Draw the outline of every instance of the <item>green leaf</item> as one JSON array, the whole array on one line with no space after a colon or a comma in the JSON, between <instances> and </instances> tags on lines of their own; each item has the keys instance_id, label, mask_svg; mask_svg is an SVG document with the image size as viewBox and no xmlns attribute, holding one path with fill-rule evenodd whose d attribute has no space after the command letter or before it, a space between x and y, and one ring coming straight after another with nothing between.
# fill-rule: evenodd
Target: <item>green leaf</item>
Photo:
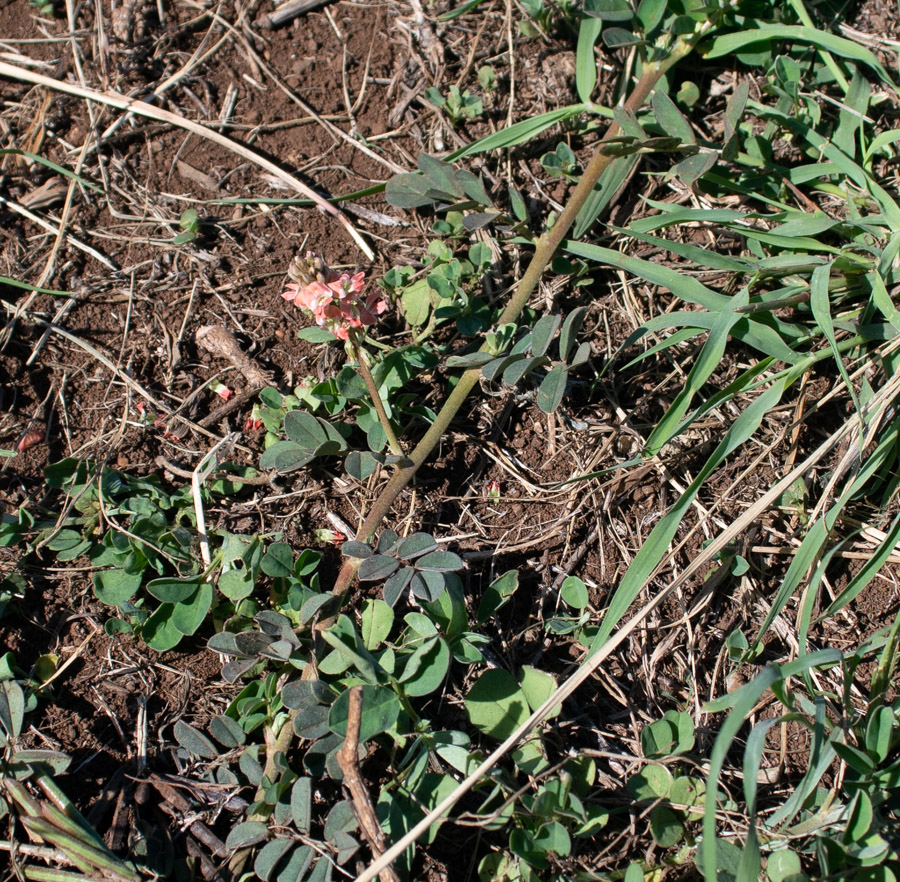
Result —
<instances>
[{"instance_id":1,"label":"green leaf","mask_svg":"<svg viewBox=\"0 0 900 882\"><path fill-rule=\"evenodd\" d=\"M264 882L270 882L275 876L276 868L295 843L293 839L282 837L276 837L264 845L257 855L254 864L254 871L257 877Z\"/></svg>"},{"instance_id":2,"label":"green leaf","mask_svg":"<svg viewBox=\"0 0 900 882\"><path fill-rule=\"evenodd\" d=\"M644 873L641 864L637 863L630 863L626 870L624 877L623 882L644 882Z\"/></svg>"},{"instance_id":3,"label":"green leaf","mask_svg":"<svg viewBox=\"0 0 900 882\"><path fill-rule=\"evenodd\" d=\"M211 760L218 758L220 752L213 742L197 729L181 720L175 723L173 734L177 742L191 754L198 757Z\"/></svg>"},{"instance_id":4,"label":"green leaf","mask_svg":"<svg viewBox=\"0 0 900 882\"><path fill-rule=\"evenodd\" d=\"M39 749L32 749L28 750L17 750L11 753L8 760L11 771L18 777L33 774L36 766L45 766L45 772L48 768L53 775L62 774L69 768L72 760L68 755L58 751Z\"/></svg>"},{"instance_id":5,"label":"green leaf","mask_svg":"<svg viewBox=\"0 0 900 882\"><path fill-rule=\"evenodd\" d=\"M875 816L871 798L865 790L858 790L851 801L843 839L845 843L863 843L871 831Z\"/></svg>"},{"instance_id":6,"label":"green leaf","mask_svg":"<svg viewBox=\"0 0 900 882\"><path fill-rule=\"evenodd\" d=\"M476 620L479 625L483 625L505 604L518 588L518 570L510 570L493 581L485 591L478 608Z\"/></svg>"},{"instance_id":7,"label":"green leaf","mask_svg":"<svg viewBox=\"0 0 900 882\"><path fill-rule=\"evenodd\" d=\"M535 711L553 694L557 685L553 676L547 672L541 671L531 666L526 665L522 667L520 676L521 688L531 711ZM562 706L556 706L546 715L548 719L557 716Z\"/></svg>"},{"instance_id":8,"label":"green leaf","mask_svg":"<svg viewBox=\"0 0 900 882\"><path fill-rule=\"evenodd\" d=\"M284 430L287 438L309 449L313 450L328 440L328 436L317 418L305 411L299 409L287 412L284 419Z\"/></svg>"},{"instance_id":9,"label":"green leaf","mask_svg":"<svg viewBox=\"0 0 900 882\"><path fill-rule=\"evenodd\" d=\"M380 454L376 454L370 451L350 451L346 457L344 467L348 474L359 481L363 481L375 473L378 467L383 461L384 457Z\"/></svg>"},{"instance_id":10,"label":"green leaf","mask_svg":"<svg viewBox=\"0 0 900 882\"><path fill-rule=\"evenodd\" d=\"M570 607L577 610L582 610L588 605L589 599L588 589L582 580L574 576L569 576L563 581L560 591L562 600Z\"/></svg>"},{"instance_id":11,"label":"green leaf","mask_svg":"<svg viewBox=\"0 0 900 882\"><path fill-rule=\"evenodd\" d=\"M210 723L209 730L211 735L221 744L228 749L233 749L244 744L246 740L246 734L238 722L232 718L225 715L220 715L213 718Z\"/></svg>"},{"instance_id":12,"label":"green leaf","mask_svg":"<svg viewBox=\"0 0 900 882\"><path fill-rule=\"evenodd\" d=\"M330 708L322 705L314 705L300 709L294 718L294 732L298 737L312 741L320 738L329 731ZM320 666L321 673L327 673L327 671L322 671Z\"/></svg>"},{"instance_id":13,"label":"green leaf","mask_svg":"<svg viewBox=\"0 0 900 882\"><path fill-rule=\"evenodd\" d=\"M299 777L293 786L291 793L291 813L293 821L298 831L302 834L308 834L311 826L312 779L308 777Z\"/></svg>"},{"instance_id":14,"label":"green leaf","mask_svg":"<svg viewBox=\"0 0 900 882\"><path fill-rule=\"evenodd\" d=\"M636 14L641 26L642 31L645 37L649 36L661 22L666 11L667 5L667 0L639 0Z\"/></svg>"},{"instance_id":15,"label":"green leaf","mask_svg":"<svg viewBox=\"0 0 900 882\"><path fill-rule=\"evenodd\" d=\"M670 848L677 844L684 836L684 826L678 814L666 805L660 805L653 809L650 816L650 824L651 834L656 844L663 848Z\"/></svg>"},{"instance_id":16,"label":"green leaf","mask_svg":"<svg viewBox=\"0 0 900 882\"><path fill-rule=\"evenodd\" d=\"M418 697L430 694L440 688L447 674L451 658L450 650L444 638L438 636L426 640L412 653L406 659L399 679L403 689L408 696Z\"/></svg>"},{"instance_id":17,"label":"green leaf","mask_svg":"<svg viewBox=\"0 0 900 882\"><path fill-rule=\"evenodd\" d=\"M311 462L316 456L315 451L291 441L277 441L264 451L260 458L260 469L274 469L282 474L301 468Z\"/></svg>"},{"instance_id":18,"label":"green leaf","mask_svg":"<svg viewBox=\"0 0 900 882\"><path fill-rule=\"evenodd\" d=\"M580 23L577 43L575 64L576 82L576 89L579 99L584 103L590 102L597 78L597 63L594 51L594 47L603 27L603 21L595 17L583 16Z\"/></svg>"},{"instance_id":19,"label":"green leaf","mask_svg":"<svg viewBox=\"0 0 900 882\"><path fill-rule=\"evenodd\" d=\"M172 612L171 623L181 634L188 636L193 635L204 621L212 605L213 589L211 585L205 582L199 585L194 595L187 600L175 604Z\"/></svg>"},{"instance_id":20,"label":"green leaf","mask_svg":"<svg viewBox=\"0 0 900 882\"><path fill-rule=\"evenodd\" d=\"M410 587L414 595L421 600L427 602L434 602L443 594L446 586L445 577L443 573L431 570L415 571L410 581Z\"/></svg>"},{"instance_id":21,"label":"green leaf","mask_svg":"<svg viewBox=\"0 0 900 882\"><path fill-rule=\"evenodd\" d=\"M465 704L471 723L483 733L499 740L505 739L523 723L529 716L527 699L513 676L502 669L491 669L484 672L474 684L465 699Z\"/></svg>"},{"instance_id":22,"label":"green leaf","mask_svg":"<svg viewBox=\"0 0 900 882\"><path fill-rule=\"evenodd\" d=\"M275 542L270 544L262 558L260 565L262 572L274 578L290 578L293 574L294 559L292 547L287 543L281 542Z\"/></svg>"},{"instance_id":23,"label":"green leaf","mask_svg":"<svg viewBox=\"0 0 900 882\"><path fill-rule=\"evenodd\" d=\"M153 649L162 652L172 649L178 644L184 635L175 627L171 619L174 608L172 603L164 603L146 620L141 629L141 635L145 642Z\"/></svg>"},{"instance_id":24,"label":"green leaf","mask_svg":"<svg viewBox=\"0 0 900 882\"><path fill-rule=\"evenodd\" d=\"M563 361L568 361L584 319L588 311L586 307L580 307L575 309L567 315L561 329L559 341L559 347L560 359Z\"/></svg>"},{"instance_id":25,"label":"green leaf","mask_svg":"<svg viewBox=\"0 0 900 882\"><path fill-rule=\"evenodd\" d=\"M147 592L156 599L169 604L179 603L186 600L195 594L201 582L198 578L184 579L166 578L151 580L146 587Z\"/></svg>"},{"instance_id":26,"label":"green leaf","mask_svg":"<svg viewBox=\"0 0 900 882\"><path fill-rule=\"evenodd\" d=\"M400 701L392 690L383 686L363 685L363 708L359 736L360 744L392 728L396 723L401 711ZM346 737L350 690L346 688L332 705L329 715L329 725L331 732Z\"/></svg>"},{"instance_id":27,"label":"green leaf","mask_svg":"<svg viewBox=\"0 0 900 882\"><path fill-rule=\"evenodd\" d=\"M248 821L237 824L229 833L225 843L227 850L233 851L239 848L245 848L264 841L268 838L268 828L265 823L258 821Z\"/></svg>"},{"instance_id":28,"label":"green leaf","mask_svg":"<svg viewBox=\"0 0 900 882\"><path fill-rule=\"evenodd\" d=\"M24 692L16 681L12 680L0 681L0 723L9 739L17 739L21 732L25 711L25 699Z\"/></svg>"},{"instance_id":29,"label":"green leaf","mask_svg":"<svg viewBox=\"0 0 900 882\"><path fill-rule=\"evenodd\" d=\"M300 339L310 343L315 344L330 342L337 340L334 334L324 328L316 326L311 326L299 330L296 336Z\"/></svg>"},{"instance_id":30,"label":"green leaf","mask_svg":"<svg viewBox=\"0 0 900 882\"><path fill-rule=\"evenodd\" d=\"M397 570L399 566L398 561L394 558L386 555L376 554L363 560L358 570L358 577L360 581L377 581L385 579Z\"/></svg>"},{"instance_id":31,"label":"green leaf","mask_svg":"<svg viewBox=\"0 0 900 882\"><path fill-rule=\"evenodd\" d=\"M354 540L349 540L341 545L341 553L348 557L362 560L372 557L374 552L370 546L364 543Z\"/></svg>"},{"instance_id":32,"label":"green leaf","mask_svg":"<svg viewBox=\"0 0 900 882\"><path fill-rule=\"evenodd\" d=\"M781 24L771 25L764 24L752 29L748 28L743 30L714 37L703 47L702 51L706 58L716 58L735 54L739 50L760 42L785 41L793 41L811 44L853 61L857 61L870 67L880 76L885 84L892 84L892 79L873 53L852 41L814 28Z\"/></svg>"},{"instance_id":33,"label":"green leaf","mask_svg":"<svg viewBox=\"0 0 900 882\"><path fill-rule=\"evenodd\" d=\"M673 780L671 773L663 765L649 764L628 780L627 787L637 801L650 801L668 798L672 786Z\"/></svg>"},{"instance_id":34,"label":"green leaf","mask_svg":"<svg viewBox=\"0 0 900 882\"><path fill-rule=\"evenodd\" d=\"M428 552L436 550L438 547L437 543L432 535L422 532L417 532L408 537L400 542L394 553L402 560L407 560L418 557Z\"/></svg>"},{"instance_id":35,"label":"green leaf","mask_svg":"<svg viewBox=\"0 0 900 882\"><path fill-rule=\"evenodd\" d=\"M651 105L657 122L667 135L678 138L681 144L688 144L692 145L696 143L696 138L691 124L668 95L660 89L656 89L651 96Z\"/></svg>"},{"instance_id":36,"label":"green leaf","mask_svg":"<svg viewBox=\"0 0 900 882\"><path fill-rule=\"evenodd\" d=\"M568 366L564 364L556 364L543 379L537 391L536 402L541 411L545 413L553 413L560 405L568 384Z\"/></svg>"},{"instance_id":37,"label":"green leaf","mask_svg":"<svg viewBox=\"0 0 900 882\"><path fill-rule=\"evenodd\" d=\"M694 745L693 721L690 716L682 712L674 711L668 711L661 720L656 721L644 727L641 732L641 745L645 756L652 757L665 757L674 754L691 750Z\"/></svg>"},{"instance_id":38,"label":"green leaf","mask_svg":"<svg viewBox=\"0 0 900 882\"><path fill-rule=\"evenodd\" d=\"M531 346L533 355L537 356L541 356L545 355L554 336L562 323L562 318L558 315L544 315L536 322L531 335Z\"/></svg>"},{"instance_id":39,"label":"green leaf","mask_svg":"<svg viewBox=\"0 0 900 882\"><path fill-rule=\"evenodd\" d=\"M464 565L462 560L456 553L445 551L433 551L417 559L415 563L417 569L438 572L453 572L463 569Z\"/></svg>"},{"instance_id":40,"label":"green leaf","mask_svg":"<svg viewBox=\"0 0 900 882\"><path fill-rule=\"evenodd\" d=\"M534 371L537 368L546 364L550 361L547 357L542 356L540 357L525 358L510 365L503 371L502 380L507 385L514 386L527 375Z\"/></svg>"},{"instance_id":41,"label":"green leaf","mask_svg":"<svg viewBox=\"0 0 900 882\"><path fill-rule=\"evenodd\" d=\"M447 368L462 368L467 369L481 367L494 360L495 356L486 352L475 352L462 356L452 356L447 359L446 364Z\"/></svg>"},{"instance_id":42,"label":"green leaf","mask_svg":"<svg viewBox=\"0 0 900 882\"><path fill-rule=\"evenodd\" d=\"M639 45L643 45L645 41L642 37L629 30L618 27L609 27L603 31L603 40L607 47L611 49L616 49Z\"/></svg>"},{"instance_id":43,"label":"green leaf","mask_svg":"<svg viewBox=\"0 0 900 882\"><path fill-rule=\"evenodd\" d=\"M410 326L417 328L425 325L434 305L433 299L434 295L426 279L418 279L402 291L399 300L404 317Z\"/></svg>"},{"instance_id":44,"label":"green leaf","mask_svg":"<svg viewBox=\"0 0 900 882\"><path fill-rule=\"evenodd\" d=\"M878 763L882 763L888 756L893 738L893 731L895 727L894 713L891 707L881 706L870 716L866 729L866 749L874 757Z\"/></svg>"},{"instance_id":45,"label":"green leaf","mask_svg":"<svg viewBox=\"0 0 900 882\"><path fill-rule=\"evenodd\" d=\"M688 156L678 162L663 176L667 180L677 176L685 187L691 188L696 181L713 168L718 161L718 156L714 151L706 150L701 151Z\"/></svg>"},{"instance_id":46,"label":"green leaf","mask_svg":"<svg viewBox=\"0 0 900 882\"><path fill-rule=\"evenodd\" d=\"M390 633L394 619L394 612L390 605L379 599L370 599L364 602L361 618L361 629L363 642L366 648L371 651L377 649L380 644L386 640Z\"/></svg>"},{"instance_id":47,"label":"green leaf","mask_svg":"<svg viewBox=\"0 0 900 882\"><path fill-rule=\"evenodd\" d=\"M684 776L674 779L669 792L669 798L672 803L678 806L682 806L686 809L696 808L687 812L688 819L699 820L702 816L703 801L706 790L704 782L700 779Z\"/></svg>"},{"instance_id":48,"label":"green leaf","mask_svg":"<svg viewBox=\"0 0 900 882\"><path fill-rule=\"evenodd\" d=\"M406 589L416 572L410 567L405 567L400 569L388 578L383 588L383 592L384 602L390 606L393 607Z\"/></svg>"},{"instance_id":49,"label":"green leaf","mask_svg":"<svg viewBox=\"0 0 900 882\"><path fill-rule=\"evenodd\" d=\"M102 602L111 606L117 606L131 600L141 585L142 577L140 573L129 574L120 569L111 569L95 573L93 577L93 584L95 596Z\"/></svg>"},{"instance_id":50,"label":"green leaf","mask_svg":"<svg viewBox=\"0 0 900 882\"><path fill-rule=\"evenodd\" d=\"M634 11L630 3L625 0L587 0L584 7L584 11L589 16L598 18L603 21L630 22L634 17Z\"/></svg>"},{"instance_id":51,"label":"green leaf","mask_svg":"<svg viewBox=\"0 0 900 882\"><path fill-rule=\"evenodd\" d=\"M766 869L766 874L770 882L785 882L792 877L796 877L802 874L802 864L799 856L793 851L788 848L779 848L768 855Z\"/></svg>"}]
</instances>

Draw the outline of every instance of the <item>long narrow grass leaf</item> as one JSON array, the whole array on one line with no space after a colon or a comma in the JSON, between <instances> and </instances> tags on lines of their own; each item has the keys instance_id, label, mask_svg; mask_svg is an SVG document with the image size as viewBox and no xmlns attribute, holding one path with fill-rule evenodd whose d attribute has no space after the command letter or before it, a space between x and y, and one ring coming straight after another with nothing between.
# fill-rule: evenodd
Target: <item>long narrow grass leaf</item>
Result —
<instances>
[{"instance_id":1,"label":"long narrow grass leaf","mask_svg":"<svg viewBox=\"0 0 900 882\"><path fill-rule=\"evenodd\" d=\"M556 124L593 108L585 104L575 104L561 108L521 121L482 138L448 155L445 159L451 162L461 158L492 150L514 147L529 140Z\"/></svg>"},{"instance_id":2,"label":"long narrow grass leaf","mask_svg":"<svg viewBox=\"0 0 900 882\"><path fill-rule=\"evenodd\" d=\"M611 227L616 231L642 242L662 248L669 252L692 262L698 266L733 272L752 272L754 265L752 261L724 254L711 248L704 248L682 242L677 242L638 232L632 228Z\"/></svg>"},{"instance_id":3,"label":"long narrow grass leaf","mask_svg":"<svg viewBox=\"0 0 900 882\"><path fill-rule=\"evenodd\" d=\"M606 168L601 174L593 190L584 203L576 218L572 233L575 238L580 238L606 209L629 178L640 159L639 155L635 154L630 156L621 157Z\"/></svg>"},{"instance_id":4,"label":"long narrow grass leaf","mask_svg":"<svg viewBox=\"0 0 900 882\"><path fill-rule=\"evenodd\" d=\"M838 167L840 171L861 189L868 192L879 204L882 210L889 220L893 229L900 229L900 207L884 188L873 179L864 169L827 139L820 135L815 130L793 117L752 101L754 111L762 118L774 119L797 135L804 139L812 146Z\"/></svg>"},{"instance_id":5,"label":"long narrow grass leaf","mask_svg":"<svg viewBox=\"0 0 900 882\"><path fill-rule=\"evenodd\" d=\"M796 629L799 648L799 655L805 654L807 650L810 624L812 619L814 609L818 606L821 587L828 568L834 558L848 543L851 539L847 538L842 542L835 543L822 555L800 598L800 607L798 612ZM808 681L807 685L812 694L816 694L814 684Z\"/></svg>"},{"instance_id":6,"label":"long narrow grass leaf","mask_svg":"<svg viewBox=\"0 0 900 882\"><path fill-rule=\"evenodd\" d=\"M825 701L823 696L816 696L814 700L815 714L811 730L811 749L806 771L792 793L785 802L766 818L766 828L777 829L781 826L790 823L803 806L810 794L815 790L825 773L830 767L835 755L830 739L826 733L827 718L825 712ZM841 737L840 729L834 735Z\"/></svg>"},{"instance_id":7,"label":"long narrow grass leaf","mask_svg":"<svg viewBox=\"0 0 900 882\"><path fill-rule=\"evenodd\" d=\"M782 611L805 575L823 552L828 533L823 517L815 521L795 553L781 584L759 629L750 651L753 657L761 651L764 638L775 619Z\"/></svg>"},{"instance_id":8,"label":"long narrow grass leaf","mask_svg":"<svg viewBox=\"0 0 900 882\"><path fill-rule=\"evenodd\" d=\"M775 25L761 25L757 28L748 28L734 33L719 35L712 38L701 51L706 58L716 58L730 55L745 47L762 42L782 42L786 41L808 43L827 50L844 58L865 64L876 72L886 85L893 85L893 80L872 52L852 41L814 28L781 24Z\"/></svg>"},{"instance_id":9,"label":"long narrow grass leaf","mask_svg":"<svg viewBox=\"0 0 900 882\"><path fill-rule=\"evenodd\" d=\"M103 188L89 181L69 170L39 155L20 148L2 148L0 151L0 156L7 155L16 155L25 157L31 161L42 165L65 177L74 180L87 189L91 190L100 194L104 193Z\"/></svg>"},{"instance_id":10,"label":"long narrow grass leaf","mask_svg":"<svg viewBox=\"0 0 900 882\"><path fill-rule=\"evenodd\" d=\"M700 305L713 312L727 306L729 298L705 286L695 279L683 275L667 267L623 254L614 250L591 244L568 240L562 245L568 253L621 269L652 283L668 289L684 301Z\"/></svg>"},{"instance_id":11,"label":"long narrow grass leaf","mask_svg":"<svg viewBox=\"0 0 900 882\"><path fill-rule=\"evenodd\" d=\"M860 412L859 402L854 391L853 386L838 348L831 312L829 289L829 284L831 265L827 264L816 268L812 274L810 282L810 306L813 316L821 328L832 351L839 372L846 386L857 413Z\"/></svg>"},{"instance_id":12,"label":"long narrow grass leaf","mask_svg":"<svg viewBox=\"0 0 900 882\"><path fill-rule=\"evenodd\" d=\"M756 431L767 413L778 404L785 389L784 383L776 383L764 392L735 420L696 477L665 516L659 521L640 548L612 597L598 631L591 645L591 653L603 646L647 582L663 557L687 510L708 478L730 454L748 440Z\"/></svg>"},{"instance_id":13,"label":"long narrow grass leaf","mask_svg":"<svg viewBox=\"0 0 900 882\"><path fill-rule=\"evenodd\" d=\"M631 221L628 232L643 233L648 233L661 228L689 223L700 223L705 225L742 220L759 216L741 211L730 209L695 209L673 208L667 203L658 202L651 200L647 200L648 205L657 209L664 213Z\"/></svg>"},{"instance_id":14,"label":"long narrow grass leaf","mask_svg":"<svg viewBox=\"0 0 900 882\"><path fill-rule=\"evenodd\" d=\"M900 312L896 308L883 280L879 272L874 271L867 274L866 278L869 283L872 294L872 302L890 323L900 333Z\"/></svg>"},{"instance_id":15,"label":"long narrow grass leaf","mask_svg":"<svg viewBox=\"0 0 900 882\"><path fill-rule=\"evenodd\" d=\"M74 293L68 291L43 288L39 286L31 285L9 277L4 276L0 276L0 284L4 284L17 288L55 296L75 297Z\"/></svg>"},{"instance_id":16,"label":"long narrow grass leaf","mask_svg":"<svg viewBox=\"0 0 900 882\"><path fill-rule=\"evenodd\" d=\"M832 616L852 602L870 583L882 568L890 556L894 554L900 541L900 515L896 516L884 539L844 589L840 591L827 608L817 617L816 621L823 621Z\"/></svg>"},{"instance_id":17,"label":"long narrow grass leaf","mask_svg":"<svg viewBox=\"0 0 900 882\"><path fill-rule=\"evenodd\" d=\"M707 780L707 791L702 828L703 834L699 849L702 860L703 873L707 882L717 882L718 878L716 858L716 817L719 780L726 756L745 721L763 694L775 684L812 668L840 663L841 655L837 650L830 649L815 652L787 665L767 667L753 680L735 691L707 704L704 710L709 713L730 709L728 716L722 723L712 749Z\"/></svg>"},{"instance_id":18,"label":"long narrow grass leaf","mask_svg":"<svg viewBox=\"0 0 900 882\"><path fill-rule=\"evenodd\" d=\"M720 310L712 327L707 340L693 364L686 380L670 406L649 437L645 446L645 456L655 456L663 446L671 440L676 426L681 422L693 399L722 361L731 330L741 316L734 310L747 305L749 301L749 291L745 288L732 298L731 306Z\"/></svg>"}]
</instances>

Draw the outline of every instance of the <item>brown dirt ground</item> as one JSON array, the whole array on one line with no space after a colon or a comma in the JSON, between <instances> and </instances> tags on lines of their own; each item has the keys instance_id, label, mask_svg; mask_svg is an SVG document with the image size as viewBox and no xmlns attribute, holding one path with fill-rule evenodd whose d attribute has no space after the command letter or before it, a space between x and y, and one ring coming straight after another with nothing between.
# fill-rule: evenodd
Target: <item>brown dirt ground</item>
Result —
<instances>
[{"instance_id":1,"label":"brown dirt ground","mask_svg":"<svg viewBox=\"0 0 900 882\"><path fill-rule=\"evenodd\" d=\"M0 341L0 447L13 448L27 431L40 432L40 442L3 464L0 500L8 513L40 495L42 468L66 456L99 458L135 474L159 472L179 486L183 479L159 466L160 457L189 470L214 441L169 423L178 441L135 419L141 396L121 380L123 373L195 423L214 412L220 401L201 385L218 375L240 392L244 380L197 346L193 335L201 325L225 325L284 391L308 374L326 376L334 366L320 350L294 338L295 318L278 296L290 257L309 246L334 264L358 265L365 260L338 224L315 209L211 203L216 199L287 196L279 184L223 148L148 119L128 120L95 149L97 135L122 116L110 108L0 79L0 146L21 146L71 168L82 153L84 178L104 186L106 196L75 186L62 240L7 206L0 206L0 275L42 284L73 293L70 299L0 287L9 310ZM161 106L196 120L227 119L226 132L289 169L322 194L351 193L413 166L415 158L504 125L509 84L487 99L485 119L454 131L420 99L429 84L474 84L473 67L490 62L505 72L506 36L500 4L489 7L483 29L472 30L465 20L438 26L433 44L404 3L340 1L273 31L253 24L262 7L186 2L154 3L84 4L76 9L81 71L75 65L65 19L41 16L23 0L0 3L0 34L5 44L39 62L48 75L140 97L215 45L215 50L163 96ZM510 667L541 660L557 672L571 665L578 650L546 641L540 620L553 614L559 576L575 571L591 588L592 609L601 609L648 531L675 498L671 483L652 470L556 488L565 479L633 456L632 432L652 425L678 390L679 376L658 362L608 377L549 419L526 396L483 397L464 414L410 495L398 500L393 526L455 536L457 549L469 559L465 588L474 602L495 575L518 566L524 586L504 612L494 646ZM220 679L218 659L202 647L160 655L128 637L108 638L100 627L109 612L92 596L89 568L55 565L52 556L24 561L3 549L2 573L19 569L28 582L24 598L0 624L0 642L26 671L46 652L71 663L34 719L29 743L64 750L75 759L62 785L110 842L118 845L129 822L155 819L153 795L133 806L135 778L179 771L170 728L179 718L203 725L235 691ZM559 738L598 749L612 742L632 750L635 721L655 719L672 704L716 689L723 637L741 621L762 619L761 597L787 565L769 546L786 547L797 521L776 512L761 523L745 550L754 570L735 590L718 593L692 617L693 645L676 636L661 648L651 632L683 617L700 585L663 607L581 693ZM344 493L326 473L292 474L210 512L229 529L280 531L297 547L308 546L330 511L354 525L377 492L374 482ZM522 117L574 101L570 51L562 36L517 43L517 95ZM374 276L420 253L429 221L370 196L345 205L346 214L375 248ZM596 273L589 329L598 365L635 326L620 284ZM45 204L32 195L55 177L45 167L6 155L0 159L0 195L58 222L64 209L65 185ZM845 613L845 630L813 635L835 646L876 629L898 606L898 588L890 572ZM775 472L765 465L735 485L745 462L736 459L697 502L729 522ZM464 851L467 833L445 829L421 878L462 878L448 870ZM697 426L690 445L666 462L682 486L712 445L713 424ZM866 33L895 36L896 7L868 0L852 21ZM202 235L186 249L172 246L181 213L191 206L202 213ZM50 319L117 365L116 375L70 338L45 333L34 317ZM798 459L841 414L829 413L795 440ZM208 426L217 437L243 425L253 401ZM769 427L775 450L784 450L793 403ZM566 186L552 182L530 192L537 203L565 199ZM672 563L684 567L706 537L694 532ZM582 843L578 866L596 869L613 865ZM637 190L613 209L616 223L637 206ZM802 768L805 745L797 732L786 753ZM442 387L425 379L418 390L434 406ZM259 438L243 437L245 462L255 463ZM369 139L376 160L337 131ZM515 172L523 178L541 170L529 154ZM698 522L693 512L675 539L683 540ZM144 736L147 767L138 766L138 740ZM93 38L102 14L107 46ZM502 172L483 164L489 184ZM488 497L490 482L499 483L499 498ZM558 305L575 305L570 291ZM414 504L415 524L404 521Z\"/></svg>"}]
</instances>

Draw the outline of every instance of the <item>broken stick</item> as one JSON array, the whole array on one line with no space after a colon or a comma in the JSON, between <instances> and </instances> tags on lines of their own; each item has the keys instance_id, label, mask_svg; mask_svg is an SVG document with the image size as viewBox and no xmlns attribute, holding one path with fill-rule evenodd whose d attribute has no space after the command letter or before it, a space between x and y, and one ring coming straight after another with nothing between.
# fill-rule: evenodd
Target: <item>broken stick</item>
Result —
<instances>
[{"instance_id":1,"label":"broken stick","mask_svg":"<svg viewBox=\"0 0 900 882\"><path fill-rule=\"evenodd\" d=\"M368 842L374 858L379 858L386 848L384 835L379 823L367 788L361 776L358 758L358 752L363 696L362 686L357 685L350 688L347 728L344 744L335 756L343 774L343 783L350 795L354 811L363 833ZM391 866L387 866L379 875L381 882L399 882L399 878Z\"/></svg>"}]
</instances>

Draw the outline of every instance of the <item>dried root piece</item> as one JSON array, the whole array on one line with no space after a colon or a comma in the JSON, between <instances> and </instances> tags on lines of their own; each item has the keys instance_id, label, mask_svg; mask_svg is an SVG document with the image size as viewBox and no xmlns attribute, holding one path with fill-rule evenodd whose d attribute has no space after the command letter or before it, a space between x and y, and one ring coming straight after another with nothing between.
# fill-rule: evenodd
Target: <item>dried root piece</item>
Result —
<instances>
[{"instance_id":1,"label":"dried root piece","mask_svg":"<svg viewBox=\"0 0 900 882\"><path fill-rule=\"evenodd\" d=\"M252 388L261 388L272 384L271 377L261 369L257 362L242 351L238 343L231 332L220 326L205 326L198 329L195 336L197 344L211 354L227 360L246 378Z\"/></svg>"}]
</instances>

